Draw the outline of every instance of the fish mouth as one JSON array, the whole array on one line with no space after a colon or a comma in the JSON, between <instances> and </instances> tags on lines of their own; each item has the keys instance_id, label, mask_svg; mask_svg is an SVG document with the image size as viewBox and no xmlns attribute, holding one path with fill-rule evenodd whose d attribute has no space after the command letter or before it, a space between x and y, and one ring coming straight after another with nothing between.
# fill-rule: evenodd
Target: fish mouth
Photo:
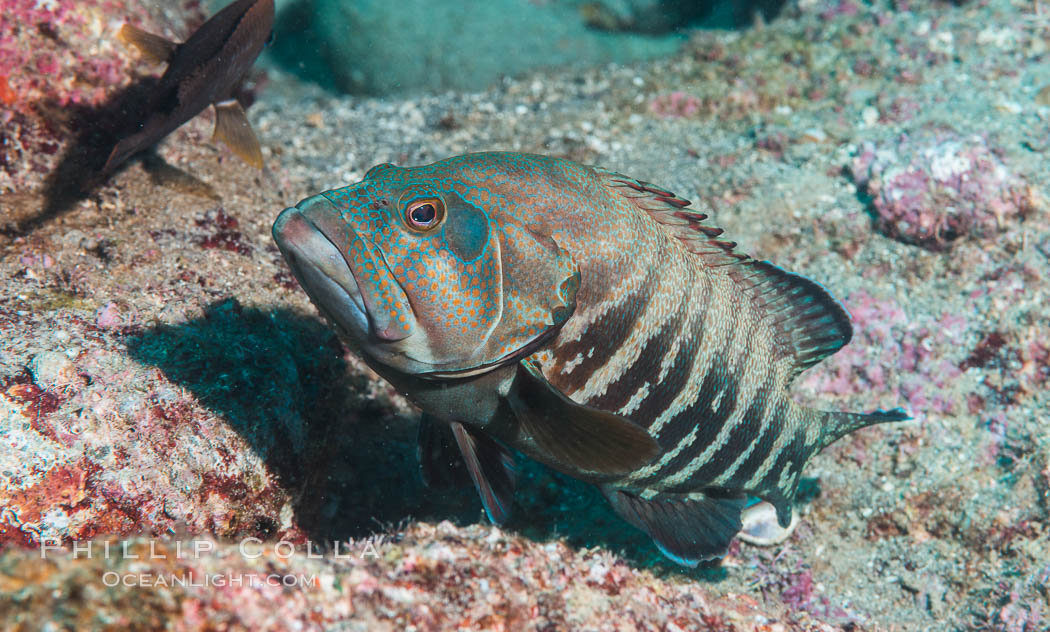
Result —
<instances>
[{"instance_id":1,"label":"fish mouth","mask_svg":"<svg viewBox=\"0 0 1050 632\"><path fill-rule=\"evenodd\" d=\"M294 275L318 309L340 328L357 339L362 339L372 333L382 340L393 341L403 338L393 336L387 327L377 328L372 321L367 300L354 276L351 265L331 234L336 235L335 230L345 233L351 229L344 223L339 221L340 226L329 226L339 215L335 206L325 197L318 195L306 199L295 206L283 210L275 221L272 230L273 237Z\"/></svg>"}]
</instances>

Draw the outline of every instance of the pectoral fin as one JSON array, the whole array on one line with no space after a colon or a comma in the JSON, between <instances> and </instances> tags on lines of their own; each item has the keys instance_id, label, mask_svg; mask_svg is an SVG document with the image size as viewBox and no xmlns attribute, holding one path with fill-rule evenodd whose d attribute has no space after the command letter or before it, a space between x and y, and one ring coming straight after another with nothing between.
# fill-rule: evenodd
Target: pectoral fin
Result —
<instances>
[{"instance_id":1,"label":"pectoral fin","mask_svg":"<svg viewBox=\"0 0 1050 632\"><path fill-rule=\"evenodd\" d=\"M222 141L239 157L250 165L258 169L263 168L263 160L260 145L246 117L245 111L237 100L231 99L215 103L216 121L212 140Z\"/></svg>"},{"instance_id":2,"label":"pectoral fin","mask_svg":"<svg viewBox=\"0 0 1050 632\"><path fill-rule=\"evenodd\" d=\"M643 428L620 415L578 404L553 387L533 364L523 360L518 366L518 375L506 398L526 438L530 438L540 450L550 456L553 460L574 470L601 475L622 475L646 465L659 455L660 449L654 438Z\"/></svg>"},{"instance_id":3,"label":"pectoral fin","mask_svg":"<svg viewBox=\"0 0 1050 632\"><path fill-rule=\"evenodd\" d=\"M699 562L721 557L725 554L732 539L742 529L741 513L746 503L745 497L718 497L700 492L688 494L661 494L647 500L631 493L619 490L602 489L613 507L624 519L648 534L663 553L678 564L695 567Z\"/></svg>"},{"instance_id":4,"label":"pectoral fin","mask_svg":"<svg viewBox=\"0 0 1050 632\"><path fill-rule=\"evenodd\" d=\"M459 447L468 472L479 494L490 521L496 524L503 524L510 517L513 495L517 478L516 464L513 457L506 449L484 434L470 429L458 422L452 422L450 426L455 440Z\"/></svg>"},{"instance_id":5,"label":"pectoral fin","mask_svg":"<svg viewBox=\"0 0 1050 632\"><path fill-rule=\"evenodd\" d=\"M123 42L138 49L151 63L168 63L178 44L158 35L152 34L130 24L124 24L118 34L118 38Z\"/></svg>"}]
</instances>

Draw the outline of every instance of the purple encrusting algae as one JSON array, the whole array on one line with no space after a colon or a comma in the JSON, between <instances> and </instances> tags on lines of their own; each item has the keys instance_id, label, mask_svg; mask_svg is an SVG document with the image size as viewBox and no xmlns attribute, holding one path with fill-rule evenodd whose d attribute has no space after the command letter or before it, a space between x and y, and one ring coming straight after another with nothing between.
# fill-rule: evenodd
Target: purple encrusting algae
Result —
<instances>
[{"instance_id":1,"label":"purple encrusting algae","mask_svg":"<svg viewBox=\"0 0 1050 632\"><path fill-rule=\"evenodd\" d=\"M959 237L986 238L994 236L1008 224L1022 220L1040 205L1035 188L1010 171L984 138L978 135L961 137L947 131L922 131L904 135L895 142L883 145L869 141L864 143L850 166L852 174L862 192L870 197L879 229L892 237L933 249L944 249Z\"/></svg>"}]
</instances>

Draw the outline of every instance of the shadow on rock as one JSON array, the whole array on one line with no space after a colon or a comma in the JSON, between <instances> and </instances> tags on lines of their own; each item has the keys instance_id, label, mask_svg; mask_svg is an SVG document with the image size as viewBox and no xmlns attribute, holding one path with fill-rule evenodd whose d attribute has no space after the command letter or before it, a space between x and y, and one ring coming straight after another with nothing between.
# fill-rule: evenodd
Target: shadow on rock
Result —
<instances>
[{"instance_id":1,"label":"shadow on rock","mask_svg":"<svg viewBox=\"0 0 1050 632\"><path fill-rule=\"evenodd\" d=\"M159 368L170 381L191 392L200 403L225 420L265 463L278 484L292 496L296 522L312 541L321 542L364 537L406 519L455 519L466 524L477 518L472 489L436 495L424 489L415 459L416 417L400 414L389 402L371 395L376 390L368 377L352 372L344 358L345 350L327 326L318 319L287 310L262 311L244 308L229 298L209 306L201 319L150 328L130 339L129 352L135 360ZM266 531L246 535L271 536Z\"/></svg>"},{"instance_id":2,"label":"shadow on rock","mask_svg":"<svg viewBox=\"0 0 1050 632\"><path fill-rule=\"evenodd\" d=\"M129 123L139 121L158 79L151 77L145 77L116 92L102 104L95 106L69 104L40 103L36 106L37 112L54 135L71 139L57 165L46 178L43 190L44 201L40 211L18 223L15 230L23 234L30 232L66 213L80 201L88 198L109 176L100 173L113 146L122 135L130 132Z\"/></svg>"},{"instance_id":3,"label":"shadow on rock","mask_svg":"<svg viewBox=\"0 0 1050 632\"><path fill-rule=\"evenodd\" d=\"M46 177L41 193L43 200L39 211L15 221L13 228L4 229L5 234L23 235L31 232L67 213L81 201L89 198L109 179L136 160L132 159L120 165L111 173L102 173L106 160L117 141L137 130L158 79L154 77L145 77L118 91L103 104L96 106L41 103L35 107L43 122L54 136L70 138L67 146L54 169ZM211 186L167 163L150 148L140 154L143 166L154 184L218 200L218 195Z\"/></svg>"},{"instance_id":4,"label":"shadow on rock","mask_svg":"<svg viewBox=\"0 0 1050 632\"><path fill-rule=\"evenodd\" d=\"M270 311L242 308L234 299L213 303L201 318L174 325L158 325L131 338L129 352L137 361L158 367L170 381L186 389L242 436L293 500L296 523L312 541L324 544L386 531L405 520L450 521L462 525L486 520L474 489L430 490L423 485L416 460L417 416L400 413L368 376L357 373L345 362L346 350L326 325L317 318L283 309ZM618 517L595 487L555 472L518 455L522 470L513 514L506 528L540 542L561 536L577 547L601 547L620 553L637 566L707 581L721 580L726 572L715 563L695 570L679 567L662 556L647 536ZM272 534L261 531L243 534L264 537Z\"/></svg>"}]
</instances>

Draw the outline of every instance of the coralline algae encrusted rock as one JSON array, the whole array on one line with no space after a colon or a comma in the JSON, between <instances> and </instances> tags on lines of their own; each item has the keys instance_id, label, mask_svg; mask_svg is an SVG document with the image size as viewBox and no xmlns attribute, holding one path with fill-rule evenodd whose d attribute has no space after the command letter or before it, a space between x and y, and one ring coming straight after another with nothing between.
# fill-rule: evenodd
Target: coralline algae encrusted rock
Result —
<instances>
[{"instance_id":1,"label":"coralline algae encrusted rock","mask_svg":"<svg viewBox=\"0 0 1050 632\"><path fill-rule=\"evenodd\" d=\"M289 348L272 348L295 325L273 326L275 315L243 308L232 300L208 306L199 320L144 328L137 311L118 301L107 301L96 311L56 309L37 317L25 310L22 316L0 304L0 337L22 332L7 348L31 359L21 367L0 365L0 545L39 546L42 541L68 542L98 536L182 529L228 537L249 535L299 540L305 537L295 521L291 491L302 476L307 424L298 403L309 396L298 390L300 371L335 374L341 366L335 351L306 354L320 365L297 365L296 345L319 348L330 335L318 326L313 329L321 338L292 336ZM259 408L241 408L242 396ZM223 348L218 356L207 350Z\"/></svg>"},{"instance_id":2,"label":"coralline algae encrusted rock","mask_svg":"<svg viewBox=\"0 0 1050 632\"><path fill-rule=\"evenodd\" d=\"M717 595L702 583L658 578L648 572L633 569L611 553L572 550L561 542L538 543L482 524L461 528L444 523L412 525L392 539L354 541L326 554L271 542L224 542L205 537L192 540L133 540L111 544L108 555L103 540L82 544L79 552L53 549L38 551L12 550L0 555L0 618L12 629L119 627L125 629L326 630L623 630L785 632L800 630L827 632L845 629L822 621L806 613L763 604L746 594Z\"/></svg>"},{"instance_id":3,"label":"coralline algae encrusted rock","mask_svg":"<svg viewBox=\"0 0 1050 632\"><path fill-rule=\"evenodd\" d=\"M127 0L79 0L75 1L7 0L3 3L3 25L0 29L0 193L36 187L53 167L60 151L75 131L77 117L105 102L115 91L131 82L133 69L148 69L135 52L129 50L116 38L121 24L127 22L166 36L175 35L169 27L202 19L198 3L138 2Z\"/></svg>"},{"instance_id":4,"label":"coralline algae encrusted rock","mask_svg":"<svg viewBox=\"0 0 1050 632\"><path fill-rule=\"evenodd\" d=\"M961 237L987 238L1006 228L1009 223L1019 221L1040 204L1038 195L1022 176L1012 171L986 137L976 135L964 136L945 130L923 130L902 134L892 141L883 142L867 141L861 145L849 168L861 192L870 198L878 228L890 237L934 250L944 249L953 241Z\"/></svg>"},{"instance_id":5,"label":"coralline algae encrusted rock","mask_svg":"<svg viewBox=\"0 0 1050 632\"><path fill-rule=\"evenodd\" d=\"M953 413L953 400L949 394L952 383L961 373L961 369L943 356L945 351L961 343L966 327L965 318L945 313L938 318L910 315L894 299L874 297L863 290L844 296L844 302L854 322L856 340L817 369L804 377L803 384L816 392L840 396L876 393L886 397L882 406L887 407L894 402L907 405L916 414L924 414L928 411L944 414Z\"/></svg>"}]
</instances>

